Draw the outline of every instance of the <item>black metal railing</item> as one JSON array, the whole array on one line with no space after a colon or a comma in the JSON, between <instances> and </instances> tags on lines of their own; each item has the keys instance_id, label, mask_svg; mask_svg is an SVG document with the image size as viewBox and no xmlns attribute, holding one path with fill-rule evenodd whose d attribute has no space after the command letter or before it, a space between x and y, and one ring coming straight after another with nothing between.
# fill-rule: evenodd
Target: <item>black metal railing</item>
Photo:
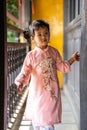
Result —
<instances>
[{"instance_id":1,"label":"black metal railing","mask_svg":"<svg viewBox=\"0 0 87 130\"><path fill-rule=\"evenodd\" d=\"M28 44L19 43L15 43L11 44L11 43L9 44L8 42L7 47L7 127L12 127L8 124L10 124L14 121L11 120L13 119L15 115L14 115L16 111L18 104L26 90L27 86L24 89L22 94L20 96L17 92L17 88L14 85L14 81L16 77L20 71L24 60L26 54L28 50L27 48L29 48L28 45Z\"/></svg>"}]
</instances>

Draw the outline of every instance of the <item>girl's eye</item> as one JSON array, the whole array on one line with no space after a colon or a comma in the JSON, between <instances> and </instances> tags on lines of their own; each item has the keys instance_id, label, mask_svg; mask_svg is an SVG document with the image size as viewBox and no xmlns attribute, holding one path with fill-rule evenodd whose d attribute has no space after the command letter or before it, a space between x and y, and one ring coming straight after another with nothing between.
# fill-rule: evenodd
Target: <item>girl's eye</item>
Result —
<instances>
[{"instance_id":1,"label":"girl's eye","mask_svg":"<svg viewBox=\"0 0 87 130\"><path fill-rule=\"evenodd\" d=\"M41 36L41 34L37 34L37 36Z\"/></svg>"},{"instance_id":2,"label":"girl's eye","mask_svg":"<svg viewBox=\"0 0 87 130\"><path fill-rule=\"evenodd\" d=\"M45 35L48 35L48 32L45 32Z\"/></svg>"},{"instance_id":3,"label":"girl's eye","mask_svg":"<svg viewBox=\"0 0 87 130\"><path fill-rule=\"evenodd\" d=\"M45 34L38 33L40 34L38 34L36 35L40 37L43 36L47 36L48 34L48 32L43 33Z\"/></svg>"}]
</instances>

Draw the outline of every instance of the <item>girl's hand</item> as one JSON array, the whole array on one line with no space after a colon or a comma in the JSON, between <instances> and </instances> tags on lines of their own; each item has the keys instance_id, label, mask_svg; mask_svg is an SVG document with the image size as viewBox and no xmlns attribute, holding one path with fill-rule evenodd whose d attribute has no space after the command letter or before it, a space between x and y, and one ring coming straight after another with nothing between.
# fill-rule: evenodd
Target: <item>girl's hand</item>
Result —
<instances>
[{"instance_id":1,"label":"girl's hand","mask_svg":"<svg viewBox=\"0 0 87 130\"><path fill-rule=\"evenodd\" d=\"M76 51L68 61L70 65L76 61L80 61L80 54L77 52Z\"/></svg>"},{"instance_id":2,"label":"girl's hand","mask_svg":"<svg viewBox=\"0 0 87 130\"><path fill-rule=\"evenodd\" d=\"M18 88L18 94L22 94L23 85L22 87L21 84Z\"/></svg>"},{"instance_id":3,"label":"girl's hand","mask_svg":"<svg viewBox=\"0 0 87 130\"><path fill-rule=\"evenodd\" d=\"M74 61L80 61L80 54L77 52L75 52L72 57L74 58Z\"/></svg>"},{"instance_id":4,"label":"girl's hand","mask_svg":"<svg viewBox=\"0 0 87 130\"><path fill-rule=\"evenodd\" d=\"M14 88L15 86L18 92L18 94L22 94L23 86L23 84L19 82L15 82L17 83L14 83Z\"/></svg>"}]
</instances>

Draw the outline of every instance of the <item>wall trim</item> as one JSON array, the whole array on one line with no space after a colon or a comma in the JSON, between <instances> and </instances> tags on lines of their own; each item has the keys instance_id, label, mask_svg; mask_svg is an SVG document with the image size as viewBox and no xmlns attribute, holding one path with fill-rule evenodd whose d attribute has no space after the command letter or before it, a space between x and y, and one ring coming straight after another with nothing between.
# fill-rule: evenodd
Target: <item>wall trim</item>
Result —
<instances>
[{"instance_id":1,"label":"wall trim","mask_svg":"<svg viewBox=\"0 0 87 130\"><path fill-rule=\"evenodd\" d=\"M81 26L81 16L79 14L78 17L77 16L74 20L67 24L67 25L65 29L66 32L68 32L74 29L79 26Z\"/></svg>"}]
</instances>

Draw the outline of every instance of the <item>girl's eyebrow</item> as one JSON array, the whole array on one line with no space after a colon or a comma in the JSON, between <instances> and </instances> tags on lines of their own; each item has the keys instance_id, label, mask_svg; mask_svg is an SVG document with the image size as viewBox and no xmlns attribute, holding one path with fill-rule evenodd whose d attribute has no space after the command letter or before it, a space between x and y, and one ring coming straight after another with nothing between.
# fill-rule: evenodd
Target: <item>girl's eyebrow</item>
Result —
<instances>
[{"instance_id":1,"label":"girl's eyebrow","mask_svg":"<svg viewBox=\"0 0 87 130\"><path fill-rule=\"evenodd\" d=\"M36 32L36 34L38 33L42 33L40 32Z\"/></svg>"}]
</instances>

